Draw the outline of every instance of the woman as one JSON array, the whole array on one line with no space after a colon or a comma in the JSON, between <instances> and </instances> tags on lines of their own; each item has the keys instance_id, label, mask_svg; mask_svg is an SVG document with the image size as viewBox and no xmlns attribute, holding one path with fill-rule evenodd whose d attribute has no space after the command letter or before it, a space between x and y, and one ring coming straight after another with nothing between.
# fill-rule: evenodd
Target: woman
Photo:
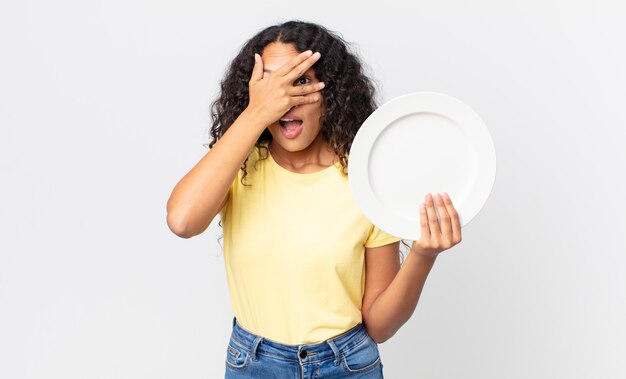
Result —
<instances>
[{"instance_id":1,"label":"woman","mask_svg":"<svg viewBox=\"0 0 626 379\"><path fill-rule=\"evenodd\" d=\"M232 63L222 83L220 98L214 103L211 149L175 187L168 202L168 225L175 234L187 238L202 233L219 212L224 230L224 256L234 318L225 361L227 378L339 377L382 378L382 365L377 346L391 337L409 319L415 308L427 276L438 254L461 241L461 230L456 212L449 196L427 196L420 209L422 239L414 242L404 264L399 263L399 239L375 227L363 216L354 203L346 176L349 150L358 128L375 109L374 90L359 61L340 37L319 25L301 22L288 22L264 29L246 43Z\"/></svg>"}]
</instances>

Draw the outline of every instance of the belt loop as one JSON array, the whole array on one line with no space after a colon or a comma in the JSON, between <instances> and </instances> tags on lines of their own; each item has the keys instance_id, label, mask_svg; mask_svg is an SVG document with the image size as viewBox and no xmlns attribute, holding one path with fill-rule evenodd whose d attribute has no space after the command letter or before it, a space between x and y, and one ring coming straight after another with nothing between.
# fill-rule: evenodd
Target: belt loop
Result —
<instances>
[{"instance_id":1,"label":"belt loop","mask_svg":"<svg viewBox=\"0 0 626 379\"><path fill-rule=\"evenodd\" d=\"M334 364L337 365L341 362L341 355L338 348L334 342L333 339L330 339L326 341L333 351L335 355L335 359Z\"/></svg>"},{"instance_id":2,"label":"belt loop","mask_svg":"<svg viewBox=\"0 0 626 379\"><path fill-rule=\"evenodd\" d=\"M257 336L253 342L250 351L251 349L251 356L252 360L257 360L256 356L257 350L260 344L263 340L263 337Z\"/></svg>"}]
</instances>

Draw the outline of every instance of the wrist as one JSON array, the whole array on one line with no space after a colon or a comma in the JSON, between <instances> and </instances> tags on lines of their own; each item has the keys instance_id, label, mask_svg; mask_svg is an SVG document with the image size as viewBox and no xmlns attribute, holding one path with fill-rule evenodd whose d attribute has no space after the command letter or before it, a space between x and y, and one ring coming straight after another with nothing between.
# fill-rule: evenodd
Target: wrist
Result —
<instances>
[{"instance_id":1,"label":"wrist","mask_svg":"<svg viewBox=\"0 0 626 379\"><path fill-rule=\"evenodd\" d=\"M262 113L259 109L250 107L246 107L243 111L239 117L243 119L245 124L251 126L261 134L273 121L269 121Z\"/></svg>"},{"instance_id":2,"label":"wrist","mask_svg":"<svg viewBox=\"0 0 626 379\"><path fill-rule=\"evenodd\" d=\"M432 253L413 248L411 248L409 254L415 255L418 258L422 260L428 261L432 261L434 262L439 254L437 253Z\"/></svg>"},{"instance_id":3,"label":"wrist","mask_svg":"<svg viewBox=\"0 0 626 379\"><path fill-rule=\"evenodd\" d=\"M430 272L436 261L436 256L424 255L417 252L411 250L408 255L403 265L407 265L411 269L417 270L420 272Z\"/></svg>"}]
</instances>

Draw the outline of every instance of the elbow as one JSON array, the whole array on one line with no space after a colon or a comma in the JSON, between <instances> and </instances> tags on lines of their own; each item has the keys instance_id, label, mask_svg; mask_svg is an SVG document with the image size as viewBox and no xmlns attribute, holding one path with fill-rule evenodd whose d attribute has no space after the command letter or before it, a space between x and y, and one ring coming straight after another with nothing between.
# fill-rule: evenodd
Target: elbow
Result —
<instances>
[{"instance_id":1,"label":"elbow","mask_svg":"<svg viewBox=\"0 0 626 379\"><path fill-rule=\"evenodd\" d=\"M187 239L203 233L208 227L213 218L209 219L207 222L197 221L190 216L173 211L167 211L167 224L170 230L179 237Z\"/></svg>"},{"instance_id":2,"label":"elbow","mask_svg":"<svg viewBox=\"0 0 626 379\"><path fill-rule=\"evenodd\" d=\"M389 338L373 337L372 338L376 343L377 344L381 344L387 341L388 339Z\"/></svg>"},{"instance_id":3,"label":"elbow","mask_svg":"<svg viewBox=\"0 0 626 379\"><path fill-rule=\"evenodd\" d=\"M195 234L190 233L188 228L186 222L179 217L175 217L171 212L168 212L167 217L167 224L169 228L173 233L179 237L187 239L193 237Z\"/></svg>"},{"instance_id":4,"label":"elbow","mask_svg":"<svg viewBox=\"0 0 626 379\"><path fill-rule=\"evenodd\" d=\"M393 336L396 333L390 330L385 330L385 328L373 326L365 321L366 330L368 334L377 344L381 344L385 342Z\"/></svg>"},{"instance_id":5,"label":"elbow","mask_svg":"<svg viewBox=\"0 0 626 379\"><path fill-rule=\"evenodd\" d=\"M372 333L368 331L368 333L372 339L373 340L378 344L381 344L385 342L391 338L392 336L392 334L377 333Z\"/></svg>"}]
</instances>

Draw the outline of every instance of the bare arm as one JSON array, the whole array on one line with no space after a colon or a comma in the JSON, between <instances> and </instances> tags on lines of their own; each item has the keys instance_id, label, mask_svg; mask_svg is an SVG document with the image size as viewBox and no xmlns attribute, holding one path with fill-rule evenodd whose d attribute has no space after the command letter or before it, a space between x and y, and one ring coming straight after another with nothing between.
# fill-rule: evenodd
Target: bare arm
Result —
<instances>
[{"instance_id":1,"label":"bare arm","mask_svg":"<svg viewBox=\"0 0 626 379\"><path fill-rule=\"evenodd\" d=\"M366 249L366 288L363 301L362 312L364 323L369 335L378 343L382 343L392 337L411 316L415 310L428 275L435 261L435 257L425 257L411 252L401 267L398 260L398 244L396 243L379 248Z\"/></svg>"},{"instance_id":2,"label":"bare arm","mask_svg":"<svg viewBox=\"0 0 626 379\"><path fill-rule=\"evenodd\" d=\"M397 254L397 244L374 249L366 249L366 282L362 310L363 320L369 335L378 343L382 343L394 335L412 315L417 305L427 278L439 254L461 242L461 229L458 215L447 193L444 198L437 196L436 201L428 194L420 210L421 237L419 241L414 241L406 260L400 269ZM435 211L435 203L439 216L439 220Z\"/></svg>"},{"instance_id":3,"label":"bare arm","mask_svg":"<svg viewBox=\"0 0 626 379\"><path fill-rule=\"evenodd\" d=\"M200 234L206 229L227 200L229 188L242 164L249 154L260 134L265 128L254 115L244 111L221 138L191 170L176 185L167 203L167 222L170 229L180 237L187 238Z\"/></svg>"},{"instance_id":4,"label":"bare arm","mask_svg":"<svg viewBox=\"0 0 626 379\"><path fill-rule=\"evenodd\" d=\"M180 237L187 238L200 234L207 228L228 199L228 191L242 164L250 153L258 138L265 128L275 122L293 106L319 101L319 96L313 93L320 90L319 84L294 87L293 82L319 59L319 53L313 54L309 51L302 53L273 73L264 75L261 57L256 54L254 67L249 85L250 103L214 146L175 186L167 203L167 222L170 230Z\"/></svg>"}]
</instances>

